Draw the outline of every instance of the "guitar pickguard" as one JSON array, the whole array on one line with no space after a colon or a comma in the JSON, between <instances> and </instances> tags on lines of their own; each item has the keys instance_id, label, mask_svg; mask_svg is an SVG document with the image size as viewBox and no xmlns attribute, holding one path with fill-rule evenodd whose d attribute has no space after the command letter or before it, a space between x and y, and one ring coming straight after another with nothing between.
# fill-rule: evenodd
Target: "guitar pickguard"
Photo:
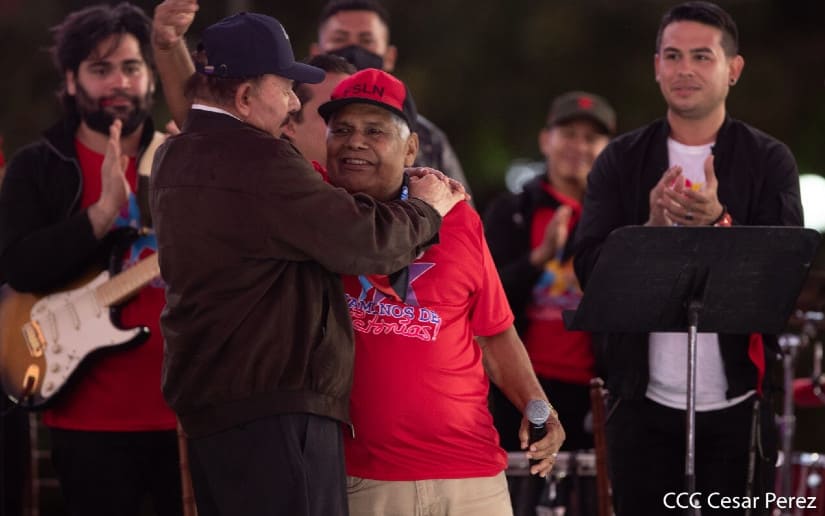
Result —
<instances>
[{"instance_id":1,"label":"guitar pickguard","mask_svg":"<svg viewBox=\"0 0 825 516\"><path fill-rule=\"evenodd\" d=\"M46 343L44 347L45 365L40 391L40 395L45 398L51 397L62 387L84 358L92 352L102 348L124 344L132 340L141 333L141 328L125 330L118 328L112 324L108 307L102 306L95 297L94 288L109 279L109 272L102 272L90 283L78 289L49 296L37 302L32 309L32 320L37 322Z\"/></svg>"},{"instance_id":2,"label":"guitar pickguard","mask_svg":"<svg viewBox=\"0 0 825 516\"><path fill-rule=\"evenodd\" d=\"M142 340L149 334L145 327L122 329L114 325L111 319L110 308L97 297L96 288L109 280L109 272L102 272L90 282L79 288L50 295L28 305L32 308L20 314L24 319L12 322L6 320L15 316L4 314L3 320L7 327L3 335L3 357L2 374L3 386L10 398L30 408L38 408L50 401L66 384L85 358L94 352L105 348L125 345ZM23 302L36 299L32 295L12 294L21 296Z\"/></svg>"}]
</instances>

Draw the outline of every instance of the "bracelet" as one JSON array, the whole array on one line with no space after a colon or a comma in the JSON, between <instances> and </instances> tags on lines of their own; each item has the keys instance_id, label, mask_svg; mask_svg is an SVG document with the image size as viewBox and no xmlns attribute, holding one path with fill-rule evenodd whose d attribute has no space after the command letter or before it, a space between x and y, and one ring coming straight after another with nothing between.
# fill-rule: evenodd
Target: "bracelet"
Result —
<instances>
[{"instance_id":1,"label":"bracelet","mask_svg":"<svg viewBox=\"0 0 825 516\"><path fill-rule=\"evenodd\" d=\"M722 227L728 227L732 225L732 219L725 205L722 205L723 209L721 214L714 220L710 224L711 226Z\"/></svg>"},{"instance_id":2,"label":"bracelet","mask_svg":"<svg viewBox=\"0 0 825 516\"><path fill-rule=\"evenodd\" d=\"M714 225L716 227L728 227L732 226L732 218L730 214L726 213L719 222Z\"/></svg>"}]
</instances>

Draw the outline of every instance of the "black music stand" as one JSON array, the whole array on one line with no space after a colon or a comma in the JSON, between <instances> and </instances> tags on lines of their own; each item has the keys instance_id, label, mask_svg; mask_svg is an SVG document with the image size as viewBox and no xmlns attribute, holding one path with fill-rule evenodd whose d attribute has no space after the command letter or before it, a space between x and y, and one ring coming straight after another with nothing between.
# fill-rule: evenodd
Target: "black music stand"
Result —
<instances>
[{"instance_id":1,"label":"black music stand","mask_svg":"<svg viewBox=\"0 0 825 516\"><path fill-rule=\"evenodd\" d=\"M564 314L567 329L615 333L688 332L686 487L690 493L695 492L695 393L697 332L748 334L753 332L777 334L782 331L794 306L820 239L819 232L805 228L740 226L726 228L708 227L647 227L631 226L617 229L608 236L593 270L578 309Z\"/></svg>"}]
</instances>

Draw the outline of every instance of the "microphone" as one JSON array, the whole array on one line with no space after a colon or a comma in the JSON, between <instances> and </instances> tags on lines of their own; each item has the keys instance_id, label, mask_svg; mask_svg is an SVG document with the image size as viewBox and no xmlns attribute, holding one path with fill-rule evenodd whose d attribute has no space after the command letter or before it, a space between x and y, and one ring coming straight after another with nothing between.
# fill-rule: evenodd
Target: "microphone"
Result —
<instances>
[{"instance_id":1,"label":"microphone","mask_svg":"<svg viewBox=\"0 0 825 516\"><path fill-rule=\"evenodd\" d=\"M529 422L529 444L536 442L545 437L547 433L546 424L551 412L550 405L545 400L535 399L528 402L525 409L525 416ZM535 459L530 459L531 466L541 461Z\"/></svg>"}]
</instances>

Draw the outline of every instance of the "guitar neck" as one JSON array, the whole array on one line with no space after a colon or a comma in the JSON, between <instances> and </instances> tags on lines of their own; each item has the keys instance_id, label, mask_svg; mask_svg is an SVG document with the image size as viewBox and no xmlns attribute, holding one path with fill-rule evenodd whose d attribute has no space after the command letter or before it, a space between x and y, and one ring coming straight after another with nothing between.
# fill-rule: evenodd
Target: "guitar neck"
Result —
<instances>
[{"instance_id":1,"label":"guitar neck","mask_svg":"<svg viewBox=\"0 0 825 516\"><path fill-rule=\"evenodd\" d=\"M130 296L146 285L159 275L160 272L157 252L140 261L128 269L118 274L96 288L95 292L98 300L103 306L109 306L116 305Z\"/></svg>"}]
</instances>

